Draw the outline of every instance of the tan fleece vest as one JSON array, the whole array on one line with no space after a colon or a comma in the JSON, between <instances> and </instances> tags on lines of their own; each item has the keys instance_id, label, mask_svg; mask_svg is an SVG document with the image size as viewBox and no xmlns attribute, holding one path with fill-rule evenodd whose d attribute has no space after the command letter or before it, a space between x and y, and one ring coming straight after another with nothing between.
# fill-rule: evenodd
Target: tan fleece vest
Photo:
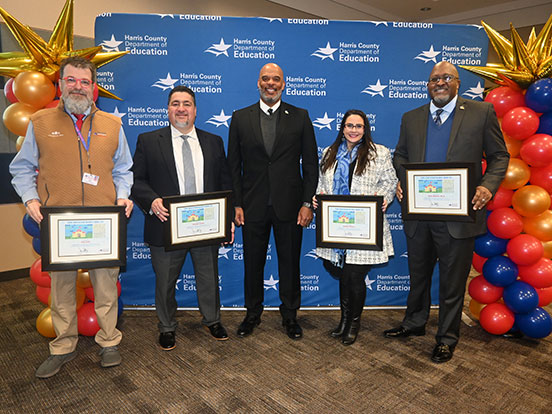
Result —
<instances>
[{"instance_id":1,"label":"tan fleece vest","mask_svg":"<svg viewBox=\"0 0 552 414\"><path fill-rule=\"evenodd\" d=\"M88 155L77 134L72 119L63 109L63 102L56 108L40 110L31 116L37 144L39 151L39 171L37 179L37 189L43 205L54 206L67 206L78 205L91 206L114 205L116 201L116 191L112 180L113 157L118 147L118 139L122 121L117 117L99 110L93 105L90 116L85 119L82 129L82 135L86 141L92 122L92 129ZM82 177L85 172L99 176L98 186L82 183Z\"/></svg>"}]
</instances>

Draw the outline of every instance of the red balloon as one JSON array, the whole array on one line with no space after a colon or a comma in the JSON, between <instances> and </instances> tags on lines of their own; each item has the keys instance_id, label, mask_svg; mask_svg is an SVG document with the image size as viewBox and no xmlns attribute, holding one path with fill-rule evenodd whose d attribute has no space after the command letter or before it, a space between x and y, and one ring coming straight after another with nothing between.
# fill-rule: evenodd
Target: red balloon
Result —
<instances>
[{"instance_id":1,"label":"red balloon","mask_svg":"<svg viewBox=\"0 0 552 414\"><path fill-rule=\"evenodd\" d=\"M546 166L540 167L533 167L529 170L531 170L530 182L532 185L536 185L541 187L545 189L548 193L552 193L552 164Z\"/></svg>"},{"instance_id":2,"label":"red balloon","mask_svg":"<svg viewBox=\"0 0 552 414\"><path fill-rule=\"evenodd\" d=\"M54 100L47 104L44 108L53 108L57 107L60 101L59 99L54 99Z\"/></svg>"},{"instance_id":3,"label":"red balloon","mask_svg":"<svg viewBox=\"0 0 552 414\"><path fill-rule=\"evenodd\" d=\"M94 294L93 287L89 287L84 289L86 296L89 300L93 302L95 300L94 298ZM122 289L120 281L117 281L117 286L118 298L121 294Z\"/></svg>"},{"instance_id":4,"label":"red balloon","mask_svg":"<svg viewBox=\"0 0 552 414\"><path fill-rule=\"evenodd\" d=\"M515 315L506 305L499 303L491 303L481 310L479 321L482 327L488 332L495 335L501 335L509 331L513 327L515 320Z\"/></svg>"},{"instance_id":5,"label":"red balloon","mask_svg":"<svg viewBox=\"0 0 552 414\"><path fill-rule=\"evenodd\" d=\"M518 275L521 280L528 283L536 288L547 288L552 286L552 260L542 257L538 261L532 265L524 266L518 266Z\"/></svg>"},{"instance_id":6,"label":"red balloon","mask_svg":"<svg viewBox=\"0 0 552 414\"><path fill-rule=\"evenodd\" d=\"M97 83L94 83L93 96L93 101L96 102L98 98L99 94L98 86Z\"/></svg>"},{"instance_id":7,"label":"red balloon","mask_svg":"<svg viewBox=\"0 0 552 414\"><path fill-rule=\"evenodd\" d=\"M525 106L525 99L524 94L509 87L503 86L494 89L489 92L485 98L485 101L493 104L496 113L498 118L502 118L508 111L514 108L521 106Z\"/></svg>"},{"instance_id":8,"label":"red balloon","mask_svg":"<svg viewBox=\"0 0 552 414\"><path fill-rule=\"evenodd\" d=\"M500 186L491 201L487 205L487 210L491 211L500 208L510 207L512 204L512 198L514 194L513 190L506 189Z\"/></svg>"},{"instance_id":9,"label":"red balloon","mask_svg":"<svg viewBox=\"0 0 552 414\"><path fill-rule=\"evenodd\" d=\"M39 301L48 306L49 306L48 301L49 295L50 297L51 288L49 287L36 286L36 295Z\"/></svg>"},{"instance_id":10,"label":"red balloon","mask_svg":"<svg viewBox=\"0 0 552 414\"><path fill-rule=\"evenodd\" d=\"M77 313L78 330L79 334L87 336L94 336L98 332L100 328L98 324L93 302L84 303Z\"/></svg>"},{"instance_id":11,"label":"red balloon","mask_svg":"<svg viewBox=\"0 0 552 414\"><path fill-rule=\"evenodd\" d=\"M481 303L488 304L493 303L500 299L502 295L504 288L496 286L490 283L481 275L480 275L473 278L470 282L468 286L468 291L471 297L477 301Z\"/></svg>"},{"instance_id":12,"label":"red balloon","mask_svg":"<svg viewBox=\"0 0 552 414\"><path fill-rule=\"evenodd\" d=\"M15 95L13 91L13 84L14 78L10 78L5 84L4 89L4 93L7 100L11 103L15 103L19 101Z\"/></svg>"},{"instance_id":13,"label":"red balloon","mask_svg":"<svg viewBox=\"0 0 552 414\"><path fill-rule=\"evenodd\" d=\"M482 269L484 264L488 259L489 258L483 257L474 252L472 260L472 264L474 268L477 272L482 273Z\"/></svg>"},{"instance_id":14,"label":"red balloon","mask_svg":"<svg viewBox=\"0 0 552 414\"><path fill-rule=\"evenodd\" d=\"M510 208L498 208L491 212L487 219L487 227L490 232L497 237L504 239L509 239L520 234L523 229L523 222L521 217L517 212Z\"/></svg>"},{"instance_id":15,"label":"red balloon","mask_svg":"<svg viewBox=\"0 0 552 414\"><path fill-rule=\"evenodd\" d=\"M539 302L538 307L543 307L549 305L552 301L552 287L547 287L549 288L544 288L536 289L539 298Z\"/></svg>"},{"instance_id":16,"label":"red balloon","mask_svg":"<svg viewBox=\"0 0 552 414\"><path fill-rule=\"evenodd\" d=\"M539 125L539 117L533 110L527 107L521 106L512 109L505 114L502 120L502 128L505 133L513 139L522 140L534 135L538 129Z\"/></svg>"},{"instance_id":17,"label":"red balloon","mask_svg":"<svg viewBox=\"0 0 552 414\"><path fill-rule=\"evenodd\" d=\"M30 268L30 277L33 282L38 286L50 288L51 284L51 280L50 276L48 272L42 272L41 258L37 258Z\"/></svg>"},{"instance_id":18,"label":"red balloon","mask_svg":"<svg viewBox=\"0 0 552 414\"><path fill-rule=\"evenodd\" d=\"M544 248L541 241L535 237L528 234L520 234L509 241L507 245L507 253L511 260L518 265L527 266L535 263L543 256Z\"/></svg>"},{"instance_id":19,"label":"red balloon","mask_svg":"<svg viewBox=\"0 0 552 414\"><path fill-rule=\"evenodd\" d=\"M552 162L552 136L545 134L535 134L524 141L520 150L520 156L526 163L533 167L544 167L548 165Z\"/></svg>"}]
</instances>

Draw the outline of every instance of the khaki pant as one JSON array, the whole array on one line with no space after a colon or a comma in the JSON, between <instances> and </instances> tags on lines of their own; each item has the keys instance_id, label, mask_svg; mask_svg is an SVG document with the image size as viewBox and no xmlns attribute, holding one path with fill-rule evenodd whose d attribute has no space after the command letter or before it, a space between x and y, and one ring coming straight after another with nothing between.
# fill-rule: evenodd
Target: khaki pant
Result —
<instances>
[{"instance_id":1,"label":"khaki pant","mask_svg":"<svg viewBox=\"0 0 552 414\"><path fill-rule=\"evenodd\" d=\"M51 312L53 325L57 336L49 345L51 355L59 355L73 352L76 348L78 337L76 302L76 287L77 271L50 272L51 280ZM122 334L116 327L118 316L118 305L117 282L119 267L111 268L90 269L89 273L94 292L95 302L94 300L95 311L100 329L95 337L95 341L102 347L106 347L118 345L122 338Z\"/></svg>"}]
</instances>

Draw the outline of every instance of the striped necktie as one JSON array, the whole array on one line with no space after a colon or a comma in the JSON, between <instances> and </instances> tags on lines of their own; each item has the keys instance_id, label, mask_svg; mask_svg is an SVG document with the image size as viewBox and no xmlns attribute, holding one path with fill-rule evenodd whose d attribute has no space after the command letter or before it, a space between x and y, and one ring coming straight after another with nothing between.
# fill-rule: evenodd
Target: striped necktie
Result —
<instances>
[{"instance_id":1,"label":"striped necktie","mask_svg":"<svg viewBox=\"0 0 552 414\"><path fill-rule=\"evenodd\" d=\"M197 192L196 188L196 184L195 173L192 154L189 142L188 141L189 135L182 135L182 151L183 163L185 187L185 194L194 194Z\"/></svg>"},{"instance_id":2,"label":"striped necktie","mask_svg":"<svg viewBox=\"0 0 552 414\"><path fill-rule=\"evenodd\" d=\"M439 126L442 124L442 120L440 116L444 110L442 109L438 109L435 111L435 115L434 120L436 125Z\"/></svg>"}]
</instances>

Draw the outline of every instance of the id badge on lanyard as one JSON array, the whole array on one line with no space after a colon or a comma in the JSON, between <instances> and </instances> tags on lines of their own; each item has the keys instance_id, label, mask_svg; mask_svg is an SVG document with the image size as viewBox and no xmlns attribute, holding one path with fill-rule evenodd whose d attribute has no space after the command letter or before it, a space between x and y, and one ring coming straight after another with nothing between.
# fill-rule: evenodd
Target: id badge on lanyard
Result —
<instances>
[{"instance_id":1,"label":"id badge on lanyard","mask_svg":"<svg viewBox=\"0 0 552 414\"><path fill-rule=\"evenodd\" d=\"M91 170L90 156L89 149L91 137L92 125L94 114L92 114L91 117L90 128L88 132L87 140L85 140L83 136L79 127L74 123L75 130L83 146L86 151L89 171ZM83 183L95 186L97 186L99 181L99 176L91 173L92 172L86 172L83 174L82 181Z\"/></svg>"}]
</instances>

